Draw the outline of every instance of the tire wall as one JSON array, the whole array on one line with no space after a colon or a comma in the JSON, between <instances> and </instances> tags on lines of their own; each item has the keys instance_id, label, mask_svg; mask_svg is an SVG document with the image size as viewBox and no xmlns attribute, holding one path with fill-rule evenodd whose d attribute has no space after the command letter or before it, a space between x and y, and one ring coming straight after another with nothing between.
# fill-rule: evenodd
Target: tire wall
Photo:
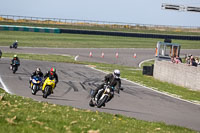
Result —
<instances>
[{"instance_id":1,"label":"tire wall","mask_svg":"<svg viewBox=\"0 0 200 133\"><path fill-rule=\"evenodd\" d=\"M200 36L189 36L173 35L153 34L137 33L130 33L118 32L114 32L98 31L82 30L66 29L60 29L60 33L64 33L79 34L97 35L101 35L116 36L131 37L148 38L157 38L164 39L168 38L172 39L185 40L200 40Z\"/></svg>"},{"instance_id":2,"label":"tire wall","mask_svg":"<svg viewBox=\"0 0 200 133\"><path fill-rule=\"evenodd\" d=\"M52 28L42 27L34 27L24 26L6 25L0 25L0 31L21 31L36 32L53 33L64 33L79 34L96 35L101 35L114 36L131 37L148 38L155 38L164 39L168 38L170 39L187 40L200 40L200 36L190 36L176 35L172 35L154 34L136 33L132 33L118 32L100 31L85 30L67 29Z\"/></svg>"}]
</instances>

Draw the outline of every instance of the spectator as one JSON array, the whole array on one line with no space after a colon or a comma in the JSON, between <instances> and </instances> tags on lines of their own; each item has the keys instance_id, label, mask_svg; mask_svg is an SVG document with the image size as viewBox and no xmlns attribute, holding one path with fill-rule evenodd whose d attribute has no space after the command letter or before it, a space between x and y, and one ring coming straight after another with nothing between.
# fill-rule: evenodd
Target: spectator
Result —
<instances>
[{"instance_id":1,"label":"spectator","mask_svg":"<svg viewBox=\"0 0 200 133\"><path fill-rule=\"evenodd\" d=\"M186 60L186 64L190 65L190 59L192 55L190 53L188 56L187 54Z\"/></svg>"},{"instance_id":2,"label":"spectator","mask_svg":"<svg viewBox=\"0 0 200 133\"><path fill-rule=\"evenodd\" d=\"M200 65L199 58L196 57L195 60L195 62L198 64L196 65Z\"/></svg>"},{"instance_id":3,"label":"spectator","mask_svg":"<svg viewBox=\"0 0 200 133\"><path fill-rule=\"evenodd\" d=\"M176 56L175 60L174 58L175 62L176 63L179 64L177 63L182 63L182 59L180 57Z\"/></svg>"},{"instance_id":4,"label":"spectator","mask_svg":"<svg viewBox=\"0 0 200 133\"><path fill-rule=\"evenodd\" d=\"M197 62L196 64L195 60L193 56L191 56L190 61L190 65L192 66L196 66L197 68Z\"/></svg>"},{"instance_id":5,"label":"spectator","mask_svg":"<svg viewBox=\"0 0 200 133\"><path fill-rule=\"evenodd\" d=\"M175 63L175 59L172 55L171 57L171 62L174 63Z\"/></svg>"}]
</instances>

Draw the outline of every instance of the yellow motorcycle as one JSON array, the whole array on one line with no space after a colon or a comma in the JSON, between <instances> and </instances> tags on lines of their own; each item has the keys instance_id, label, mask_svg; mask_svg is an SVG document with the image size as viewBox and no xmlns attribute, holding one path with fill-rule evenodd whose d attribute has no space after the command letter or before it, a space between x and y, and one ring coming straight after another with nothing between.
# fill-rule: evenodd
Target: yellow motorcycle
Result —
<instances>
[{"instance_id":1,"label":"yellow motorcycle","mask_svg":"<svg viewBox=\"0 0 200 133\"><path fill-rule=\"evenodd\" d=\"M55 79L51 79L48 77L44 82L42 89L43 94L43 98L47 98L47 96L48 96L52 93L54 88L55 88L55 82L56 84Z\"/></svg>"}]
</instances>

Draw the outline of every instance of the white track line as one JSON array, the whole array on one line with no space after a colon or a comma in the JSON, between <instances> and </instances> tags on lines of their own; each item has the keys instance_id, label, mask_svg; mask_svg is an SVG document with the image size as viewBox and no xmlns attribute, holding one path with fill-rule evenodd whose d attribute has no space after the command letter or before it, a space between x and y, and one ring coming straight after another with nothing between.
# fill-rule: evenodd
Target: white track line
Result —
<instances>
[{"instance_id":1,"label":"white track line","mask_svg":"<svg viewBox=\"0 0 200 133\"><path fill-rule=\"evenodd\" d=\"M141 65L145 62L151 61L152 60L156 60L154 59L156 58L152 59L145 60L139 63L139 67L141 67Z\"/></svg>"},{"instance_id":2,"label":"white track line","mask_svg":"<svg viewBox=\"0 0 200 133\"><path fill-rule=\"evenodd\" d=\"M3 88L1 89L4 89L7 93L12 94L12 92L7 88L2 79L0 75L0 82Z\"/></svg>"},{"instance_id":3,"label":"white track line","mask_svg":"<svg viewBox=\"0 0 200 133\"><path fill-rule=\"evenodd\" d=\"M76 55L74 59L76 62L79 56L78 54L77 57Z\"/></svg>"},{"instance_id":4,"label":"white track line","mask_svg":"<svg viewBox=\"0 0 200 133\"><path fill-rule=\"evenodd\" d=\"M140 84L126 79L125 78L121 78L121 79L126 81L137 85L145 88L153 91L167 96L180 100L186 102L191 103L196 105L200 105L200 103L198 103L191 101L179 98L178 96L173 96L173 94L170 94L166 92L162 92L154 89ZM109 73L95 68L89 65L85 65L88 67L94 70L105 73L105 74Z\"/></svg>"}]
</instances>

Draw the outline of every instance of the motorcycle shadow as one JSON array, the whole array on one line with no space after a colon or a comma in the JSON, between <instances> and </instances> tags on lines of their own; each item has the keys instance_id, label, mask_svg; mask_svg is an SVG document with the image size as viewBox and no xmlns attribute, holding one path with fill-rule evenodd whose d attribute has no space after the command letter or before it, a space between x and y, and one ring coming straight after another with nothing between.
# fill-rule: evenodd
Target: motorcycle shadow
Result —
<instances>
[{"instance_id":1,"label":"motorcycle shadow","mask_svg":"<svg viewBox=\"0 0 200 133\"><path fill-rule=\"evenodd\" d=\"M51 95L47 97L47 99L59 101L75 101L77 100L72 100L65 98L60 98L60 96L55 96ZM34 96L43 97L43 95L39 94L37 94Z\"/></svg>"},{"instance_id":2,"label":"motorcycle shadow","mask_svg":"<svg viewBox=\"0 0 200 133\"><path fill-rule=\"evenodd\" d=\"M103 107L102 109L113 111L124 112L128 113L141 114L146 114L148 113L137 112L128 110L118 109L111 108Z\"/></svg>"},{"instance_id":3,"label":"motorcycle shadow","mask_svg":"<svg viewBox=\"0 0 200 133\"><path fill-rule=\"evenodd\" d=\"M17 71L15 74L18 75L23 75L30 76L30 74L25 73L21 73Z\"/></svg>"}]
</instances>

